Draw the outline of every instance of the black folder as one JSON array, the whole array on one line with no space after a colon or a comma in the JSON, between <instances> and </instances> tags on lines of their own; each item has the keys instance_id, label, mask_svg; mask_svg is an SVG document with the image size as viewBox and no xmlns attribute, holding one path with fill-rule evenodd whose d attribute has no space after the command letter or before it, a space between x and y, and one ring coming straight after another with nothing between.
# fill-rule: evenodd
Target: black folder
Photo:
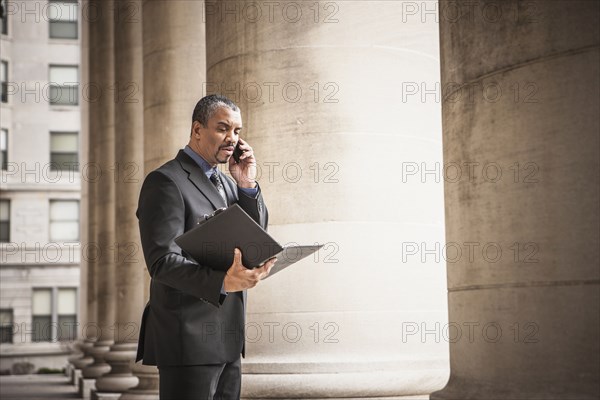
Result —
<instances>
[{"instance_id":1,"label":"black folder","mask_svg":"<svg viewBox=\"0 0 600 400\"><path fill-rule=\"evenodd\" d=\"M216 210L213 214L204 216L197 226L176 238L175 242L188 255L201 265L206 265L213 269L225 271L230 267L233 262L234 250L237 246L242 252L242 262L245 267L252 268L260 266L274 256L278 259L271 271L269 277L317 251L322 245L304 245L282 246L274 239L237 204L233 204L229 207Z\"/></svg>"}]
</instances>

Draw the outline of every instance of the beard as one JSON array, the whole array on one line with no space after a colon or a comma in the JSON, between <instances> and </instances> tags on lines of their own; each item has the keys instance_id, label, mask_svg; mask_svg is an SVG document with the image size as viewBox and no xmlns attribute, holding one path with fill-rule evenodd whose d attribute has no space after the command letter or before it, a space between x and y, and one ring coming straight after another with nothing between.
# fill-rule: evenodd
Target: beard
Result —
<instances>
[{"instance_id":1,"label":"beard","mask_svg":"<svg viewBox=\"0 0 600 400\"><path fill-rule=\"evenodd\" d=\"M220 147L215 155L215 159L216 159L218 163L223 164L228 162L231 155L220 155L220 153L223 147L227 147L228 146L224 146Z\"/></svg>"},{"instance_id":2,"label":"beard","mask_svg":"<svg viewBox=\"0 0 600 400\"><path fill-rule=\"evenodd\" d=\"M231 156L218 157L220 156L217 153L216 157L215 157L218 162L218 163L222 164L227 163L229 159Z\"/></svg>"}]
</instances>

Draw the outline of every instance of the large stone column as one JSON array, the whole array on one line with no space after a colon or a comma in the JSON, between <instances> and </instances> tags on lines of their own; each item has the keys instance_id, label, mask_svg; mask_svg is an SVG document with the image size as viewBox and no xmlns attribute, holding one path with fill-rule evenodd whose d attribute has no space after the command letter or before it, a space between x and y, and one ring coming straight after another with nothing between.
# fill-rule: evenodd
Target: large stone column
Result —
<instances>
[{"instance_id":1,"label":"large stone column","mask_svg":"<svg viewBox=\"0 0 600 400\"><path fill-rule=\"evenodd\" d=\"M143 256L140 246L139 231L136 217L137 201L143 178L143 90L141 1L115 2L114 46L115 80L116 91L115 106L115 175L116 251L116 312L115 343L105 357L111 368L110 373L99 378L96 382L96 387L99 392L121 393L137 385L139 379L132 375L131 362L135 359L140 322L143 308L144 270Z\"/></svg>"},{"instance_id":2,"label":"large stone column","mask_svg":"<svg viewBox=\"0 0 600 400\"><path fill-rule=\"evenodd\" d=\"M86 328L89 321L93 321L95 310L93 296L93 289L91 294L90 289L93 285L93 266L89 262L87 255L83 252L90 240L91 234L90 205L90 185L89 180L82 172L85 165L90 163L89 112L88 102L80 103L81 115L80 150L79 169L81 180L80 225L80 245L82 253L80 259L80 279L78 313L78 338L75 344L81 352L81 356L75 357L69 360L76 370L80 370L93 362L93 358L84 350L88 347L91 341L87 334ZM82 23L80 79L80 87L85 87L89 82L88 62L89 48L89 38L88 23ZM77 372L73 371L73 383L77 385L81 371ZM83 6L88 5L86 0Z\"/></svg>"},{"instance_id":3,"label":"large stone column","mask_svg":"<svg viewBox=\"0 0 600 400\"><path fill-rule=\"evenodd\" d=\"M191 124L191 114L195 105L201 94L201 85L205 78L205 48L204 25L202 18L204 6L204 1L185 1L143 0L142 6L143 54L143 165L141 169L143 176L174 157L179 149L183 148L188 141ZM156 368L137 364L133 368L135 374L139 379L138 386L126 392L120 399L125 400L158 399L158 373ZM142 258L140 261L145 275L144 299L148 299L149 276ZM143 256L140 248L139 255Z\"/></svg>"},{"instance_id":4,"label":"large stone column","mask_svg":"<svg viewBox=\"0 0 600 400\"><path fill-rule=\"evenodd\" d=\"M113 343L114 333L116 292L115 287L115 265L114 261L115 241L115 187L113 179L114 169L114 110L115 106L112 88L114 84L114 54L113 45L114 5L112 1L90 0L90 10L98 11L89 21L89 38L90 48L94 50L89 52L90 78L90 89L88 93L89 109L89 124L90 146L93 146L94 156L93 164L90 164L90 179L95 180L93 193L96 233L90 246L98 251L93 252L94 264L94 280L97 305L96 323L99 335L92 351L95 363L83 369L83 376L87 378L97 378L110 371L110 367L103 358Z\"/></svg>"},{"instance_id":5,"label":"large stone column","mask_svg":"<svg viewBox=\"0 0 600 400\"><path fill-rule=\"evenodd\" d=\"M204 10L204 1L185 1L143 0L143 50L144 72L144 152L145 164L144 173L148 173L176 155L177 151L185 146L189 139L192 112L196 102L200 99L202 84L205 79L205 26L202 18Z\"/></svg>"},{"instance_id":6,"label":"large stone column","mask_svg":"<svg viewBox=\"0 0 600 400\"><path fill-rule=\"evenodd\" d=\"M455 12L444 12L444 2L440 11L442 81L446 89L443 106L443 138L445 163L471 164L472 174L445 185L447 241L461 244L473 242L473 255L448 266L449 318L452 323L463 327L463 336L450 343L451 377L445 389L431 395L431 399L596 399L600 397L599 320L599 154L599 3L586 1L464 2L451 5L463 13L471 12L471 18L454 18ZM468 336L467 324L471 325L472 333Z\"/></svg>"},{"instance_id":7,"label":"large stone column","mask_svg":"<svg viewBox=\"0 0 600 400\"><path fill-rule=\"evenodd\" d=\"M435 254L409 256L402 250L420 248L422 243L432 250L443 241L443 193L440 177L403 176L405 167L434 169L441 161L440 105L434 93L439 79L438 32L434 14L423 22L420 17L403 19L405 3L393 1L297 2L207 2L207 92L222 92L240 104L244 123L243 136L253 145L261 173L259 180L269 211L269 232L282 243L326 243L320 252L248 291L247 356L243 364L243 398L335 398L390 397L427 394L443 386L447 376L446 344L439 339L446 316L444 269ZM431 332L423 341L420 328ZM431 91L423 101L420 90ZM412 96L402 96L408 87Z\"/></svg>"}]
</instances>

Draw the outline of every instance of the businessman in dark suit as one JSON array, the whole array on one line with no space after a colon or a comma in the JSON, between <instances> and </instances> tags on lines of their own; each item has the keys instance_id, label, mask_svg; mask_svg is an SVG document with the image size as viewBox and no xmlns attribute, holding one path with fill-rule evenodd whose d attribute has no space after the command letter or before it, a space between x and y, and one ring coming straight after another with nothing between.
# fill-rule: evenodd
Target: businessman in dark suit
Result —
<instances>
[{"instance_id":1,"label":"businessman in dark suit","mask_svg":"<svg viewBox=\"0 0 600 400\"><path fill-rule=\"evenodd\" d=\"M219 208L237 203L263 228L267 227L268 215L256 178L256 160L251 146L239 137L242 124L240 109L226 97L211 95L201 99L194 109L189 144L174 158L147 175L141 190L137 213L145 261L151 277L150 298L143 313L136 362L143 358L143 365L158 365L160 380L160 399L237 400L240 395L241 376L240 357L244 349L245 290L253 287L268 274L275 261L271 259L260 268L249 270L242 265L240 252L236 249L233 263L225 273L196 263L174 242L175 238L194 227L201 218ZM238 141L244 153L237 164L231 156ZM220 172L216 165L227 163L233 180Z\"/></svg>"}]
</instances>

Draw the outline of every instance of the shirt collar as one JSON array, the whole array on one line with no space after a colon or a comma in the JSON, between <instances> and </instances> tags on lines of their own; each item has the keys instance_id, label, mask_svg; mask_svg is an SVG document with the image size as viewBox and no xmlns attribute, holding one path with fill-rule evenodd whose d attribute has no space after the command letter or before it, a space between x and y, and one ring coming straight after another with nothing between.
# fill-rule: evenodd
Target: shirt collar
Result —
<instances>
[{"instance_id":1,"label":"shirt collar","mask_svg":"<svg viewBox=\"0 0 600 400\"><path fill-rule=\"evenodd\" d=\"M217 170L217 166L213 167L198 154L187 145L186 145L183 151L192 158L203 171L209 179Z\"/></svg>"}]
</instances>

